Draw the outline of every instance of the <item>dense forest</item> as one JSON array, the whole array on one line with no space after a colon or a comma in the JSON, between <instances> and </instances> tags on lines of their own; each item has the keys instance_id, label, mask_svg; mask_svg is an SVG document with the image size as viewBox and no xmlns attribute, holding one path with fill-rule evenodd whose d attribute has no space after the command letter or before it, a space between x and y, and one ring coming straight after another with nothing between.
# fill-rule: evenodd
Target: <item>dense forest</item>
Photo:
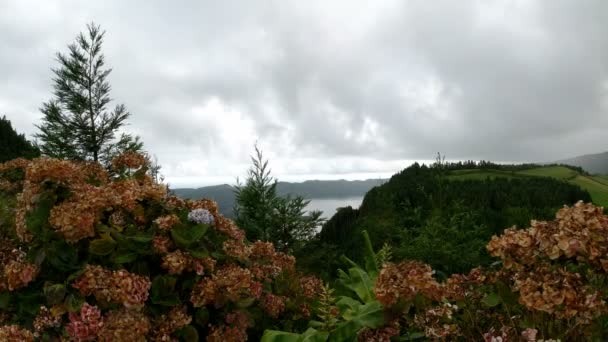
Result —
<instances>
[{"instance_id":1,"label":"dense forest","mask_svg":"<svg viewBox=\"0 0 608 342\"><path fill-rule=\"evenodd\" d=\"M557 208L582 200L586 202L592 201L589 193L572 184L548 177L493 178L461 180L448 178L450 170L483 168L509 170L529 169L531 165L499 165L487 162L466 162L437 164L430 166L415 164L394 175L387 183L372 189L367 193L360 208L342 208L324 224L318 236L296 255L302 267L320 272L327 280L337 276L330 270L335 270L341 254L361 262L362 241L360 237L363 230L368 230L374 248L379 249L386 243L392 247L394 257L399 260L406 259L421 260L429 264L441 275L467 271L479 265L489 265L492 261L485 249L485 243L492 235L499 234L506 228L513 226L526 227L532 219L552 219Z\"/></svg>"}]
</instances>

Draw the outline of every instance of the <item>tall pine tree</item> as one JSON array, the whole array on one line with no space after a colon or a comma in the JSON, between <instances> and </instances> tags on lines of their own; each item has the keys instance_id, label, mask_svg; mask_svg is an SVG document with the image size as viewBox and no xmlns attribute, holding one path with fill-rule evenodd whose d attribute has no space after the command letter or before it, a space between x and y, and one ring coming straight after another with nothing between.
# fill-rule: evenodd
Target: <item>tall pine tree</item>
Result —
<instances>
[{"instance_id":1,"label":"tall pine tree","mask_svg":"<svg viewBox=\"0 0 608 342\"><path fill-rule=\"evenodd\" d=\"M111 110L108 109L110 102L110 85L107 78L112 69L105 68L105 59L101 50L105 31L101 31L99 25L89 24L86 33L80 33L73 44L68 45L68 54L57 53L57 59L60 65L57 69L53 69L54 99L43 104L41 110L44 115L42 122L38 127L40 131L36 136L39 141L39 148L44 155L59 158L79 160L92 160L107 165L113 157L127 150L141 151L143 146L138 137L123 133L117 139L116 134L125 124L130 114L122 103L117 105Z\"/></svg>"}]
</instances>

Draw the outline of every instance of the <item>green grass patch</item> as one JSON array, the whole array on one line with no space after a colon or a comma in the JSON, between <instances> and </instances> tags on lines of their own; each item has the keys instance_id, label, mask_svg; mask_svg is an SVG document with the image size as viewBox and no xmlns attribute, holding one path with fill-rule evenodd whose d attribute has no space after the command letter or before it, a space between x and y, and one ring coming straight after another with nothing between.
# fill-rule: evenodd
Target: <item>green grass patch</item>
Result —
<instances>
[{"instance_id":1,"label":"green grass patch","mask_svg":"<svg viewBox=\"0 0 608 342\"><path fill-rule=\"evenodd\" d=\"M578 174L578 172L566 167L560 166L553 166L549 167L542 167L534 168L517 172L518 174L532 176L541 176L554 178L567 180L575 178Z\"/></svg>"},{"instance_id":2,"label":"green grass patch","mask_svg":"<svg viewBox=\"0 0 608 342\"><path fill-rule=\"evenodd\" d=\"M578 185L589 192L591 196L594 203L608 208L608 185L599 181L593 177L579 175L572 180L568 180L572 183Z\"/></svg>"},{"instance_id":3,"label":"green grass patch","mask_svg":"<svg viewBox=\"0 0 608 342\"><path fill-rule=\"evenodd\" d=\"M519 171L487 170L475 169L457 170L451 171L448 177L454 180L479 180L492 179L500 177L504 178L539 177L548 177L563 180L576 185L589 192L594 203L608 208L608 175L592 176L581 175L576 171L566 167L560 166L550 166L548 167L540 167Z\"/></svg>"}]
</instances>

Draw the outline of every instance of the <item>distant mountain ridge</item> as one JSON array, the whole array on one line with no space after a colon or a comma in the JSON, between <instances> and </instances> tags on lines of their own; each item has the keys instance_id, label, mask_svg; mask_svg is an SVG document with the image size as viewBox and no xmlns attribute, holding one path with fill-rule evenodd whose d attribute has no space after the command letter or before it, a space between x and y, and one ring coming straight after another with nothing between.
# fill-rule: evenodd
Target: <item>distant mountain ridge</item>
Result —
<instances>
[{"instance_id":1,"label":"distant mountain ridge","mask_svg":"<svg viewBox=\"0 0 608 342\"><path fill-rule=\"evenodd\" d=\"M571 158L555 161L559 164L564 164L582 167L583 169L592 174L608 174L608 152L602 152L604 153L589 154L578 156Z\"/></svg>"},{"instance_id":2,"label":"distant mountain ridge","mask_svg":"<svg viewBox=\"0 0 608 342\"><path fill-rule=\"evenodd\" d=\"M281 196L294 195L298 195L307 199L318 198L343 198L363 196L372 188L385 183L388 179L369 179L367 180L355 180L351 181L343 180L309 180L302 182L278 182L277 187L277 193ZM206 198L211 199L217 202L221 213L229 218L234 216L233 209L235 201L235 190L234 186L226 184L195 188L181 188L172 190L176 196L188 199L197 199Z\"/></svg>"}]
</instances>

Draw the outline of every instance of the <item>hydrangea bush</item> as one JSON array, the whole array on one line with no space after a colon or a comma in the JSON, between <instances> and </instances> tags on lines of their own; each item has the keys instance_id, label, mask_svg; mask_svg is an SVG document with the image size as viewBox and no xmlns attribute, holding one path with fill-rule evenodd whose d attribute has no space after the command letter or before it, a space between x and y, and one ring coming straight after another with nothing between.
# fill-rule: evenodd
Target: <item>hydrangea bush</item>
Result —
<instances>
[{"instance_id":1,"label":"hydrangea bush","mask_svg":"<svg viewBox=\"0 0 608 342\"><path fill-rule=\"evenodd\" d=\"M297 274L293 257L276 251L271 242L249 242L241 229L218 213L217 204L208 200L184 200L168 195L165 185L155 183L146 173L145 158L128 153L114 160L111 174L96 164L41 158L30 161L18 159L0 165L0 189L4 198L15 197L10 201L2 200L0 223L0 341L267 341L397 341L420 340L543 341L601 340L608 332L607 308L608 250L608 218L599 207L582 203L561 209L553 222L532 222L528 229L509 228L489 242L486 250L499 261L490 269L473 269L468 275L455 274L440 282L429 265L415 261L391 262L389 249L374 253L365 233L365 266L360 266L345 257L346 271L339 270L339 280L330 287L314 277Z\"/></svg>"},{"instance_id":2,"label":"hydrangea bush","mask_svg":"<svg viewBox=\"0 0 608 342\"><path fill-rule=\"evenodd\" d=\"M16 201L10 220L2 220L0 248L0 341L198 341L242 341L259 339L265 328L294 329L305 326L316 305L321 286L318 280L296 274L294 258L276 251L271 243L246 241L244 232L231 221L220 215L216 204L210 200L191 201L169 196L164 185L155 183L146 173L145 159L141 155L127 153L114 160L111 174L97 164L42 158L29 161L20 159L0 164L0 188L5 195L16 195Z\"/></svg>"}]
</instances>

